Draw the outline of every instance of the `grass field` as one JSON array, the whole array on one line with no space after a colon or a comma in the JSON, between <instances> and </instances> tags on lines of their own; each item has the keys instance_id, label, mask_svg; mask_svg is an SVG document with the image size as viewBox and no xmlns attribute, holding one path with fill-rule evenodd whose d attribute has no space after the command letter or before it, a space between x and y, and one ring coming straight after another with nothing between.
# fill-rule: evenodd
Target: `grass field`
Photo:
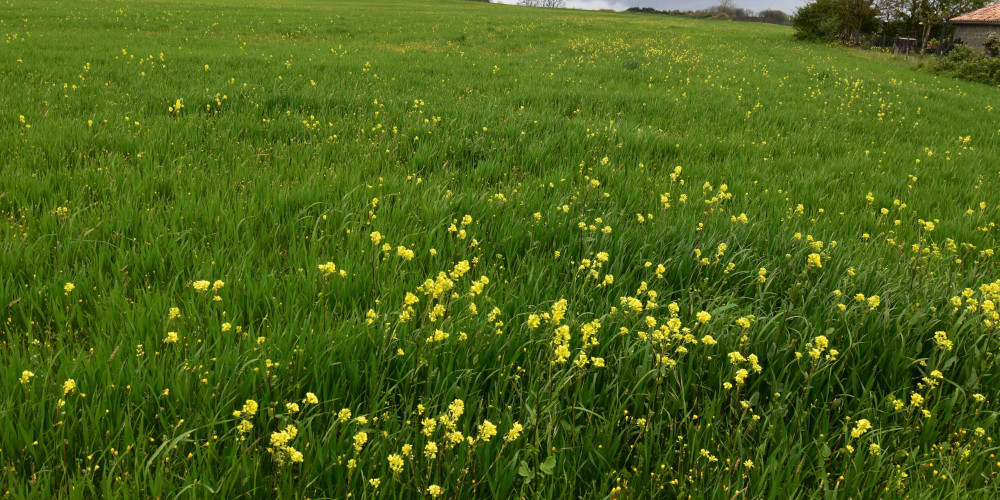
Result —
<instances>
[{"instance_id":1,"label":"grass field","mask_svg":"<svg viewBox=\"0 0 1000 500\"><path fill-rule=\"evenodd\" d=\"M884 55L792 42L788 27L626 14L520 8L459 1L4 1L0 6L0 308L0 491L5 498L743 498L941 498L998 496L997 411L1000 407L997 223L1000 206L1000 94L993 88L922 74Z\"/></svg>"}]
</instances>

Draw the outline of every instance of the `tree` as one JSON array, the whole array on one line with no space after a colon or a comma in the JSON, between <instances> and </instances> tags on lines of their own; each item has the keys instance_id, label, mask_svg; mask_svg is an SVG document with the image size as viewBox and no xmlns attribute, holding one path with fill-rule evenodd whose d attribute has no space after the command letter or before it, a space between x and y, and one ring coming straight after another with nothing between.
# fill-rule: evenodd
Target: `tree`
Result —
<instances>
[{"instance_id":1,"label":"tree","mask_svg":"<svg viewBox=\"0 0 1000 500\"><path fill-rule=\"evenodd\" d=\"M874 33L876 31L878 24L875 17L876 9L872 0L842 0L838 2L843 21L843 27L842 40L846 41L857 40L864 34Z\"/></svg>"},{"instance_id":2,"label":"tree","mask_svg":"<svg viewBox=\"0 0 1000 500\"><path fill-rule=\"evenodd\" d=\"M712 9L716 12L729 13L736 9L736 5L734 0L722 0Z\"/></svg>"},{"instance_id":3,"label":"tree","mask_svg":"<svg viewBox=\"0 0 1000 500\"><path fill-rule=\"evenodd\" d=\"M985 1L981 0L922 0L922 20L924 24L924 28L921 47L921 55L923 55L924 50L927 45L927 41L933 27L942 26L951 18L966 12L980 8L985 5Z\"/></svg>"},{"instance_id":4,"label":"tree","mask_svg":"<svg viewBox=\"0 0 1000 500\"><path fill-rule=\"evenodd\" d=\"M988 0L877 0L877 9L879 13L879 17L889 23L897 35L912 37L920 39L922 49L926 44L927 40L933 32L938 31L936 36L944 38L948 35L943 32L947 20L960 14L981 8L986 4Z\"/></svg>"},{"instance_id":5,"label":"tree","mask_svg":"<svg viewBox=\"0 0 1000 500\"><path fill-rule=\"evenodd\" d=\"M728 18L732 18L736 19L752 17L752 11L737 6L734 0L721 0L720 3L708 9L710 13L717 14L712 18L721 18L722 13Z\"/></svg>"},{"instance_id":6,"label":"tree","mask_svg":"<svg viewBox=\"0 0 1000 500\"><path fill-rule=\"evenodd\" d=\"M816 0L798 10L793 20L795 31L794 36L798 39L850 42L858 39L863 35L877 32L878 24L875 15L877 10L871 0Z\"/></svg>"}]
</instances>

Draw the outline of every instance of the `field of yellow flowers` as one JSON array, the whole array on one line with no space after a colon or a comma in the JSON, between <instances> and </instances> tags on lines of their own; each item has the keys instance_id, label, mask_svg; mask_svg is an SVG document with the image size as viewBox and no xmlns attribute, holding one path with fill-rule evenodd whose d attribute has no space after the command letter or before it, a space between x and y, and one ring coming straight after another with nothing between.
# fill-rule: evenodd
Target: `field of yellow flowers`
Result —
<instances>
[{"instance_id":1,"label":"field of yellow flowers","mask_svg":"<svg viewBox=\"0 0 1000 500\"><path fill-rule=\"evenodd\" d=\"M216 1L4 0L0 7L0 308L0 494L4 498L803 498L939 498L999 496L1000 272L995 255L1000 204L1000 94L993 88L922 74L884 56L792 42L788 28L626 14L520 8L459 1Z\"/></svg>"}]
</instances>

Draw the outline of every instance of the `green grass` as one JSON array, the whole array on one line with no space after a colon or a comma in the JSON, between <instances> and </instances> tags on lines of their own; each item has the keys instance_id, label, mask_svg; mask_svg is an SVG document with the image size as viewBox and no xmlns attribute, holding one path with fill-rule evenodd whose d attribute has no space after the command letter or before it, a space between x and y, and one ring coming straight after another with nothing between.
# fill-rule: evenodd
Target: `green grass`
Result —
<instances>
[{"instance_id":1,"label":"green grass","mask_svg":"<svg viewBox=\"0 0 1000 500\"><path fill-rule=\"evenodd\" d=\"M6 0L0 7L0 271L0 492L10 498L411 498L443 488L442 498L997 497L998 372L996 229L1000 199L1000 96L994 88L923 74L885 55L792 42L788 27L639 15L521 8L459 1L146 2ZM196 291L197 280L224 281L221 290ZM565 298L566 318L555 322L549 313ZM259 404L257 413L234 415L249 399ZM288 444L276 433L290 425L298 432ZM447 417L455 399L465 402L459 418ZM328 275L317 267L329 261L345 272ZM515 421L524 428L516 439L504 440ZM934 339L940 330L954 346L948 351ZM404 460L401 473L389 469L394 453ZM813 361L818 335L830 343ZM872 429L852 437L860 418Z\"/></svg>"}]
</instances>

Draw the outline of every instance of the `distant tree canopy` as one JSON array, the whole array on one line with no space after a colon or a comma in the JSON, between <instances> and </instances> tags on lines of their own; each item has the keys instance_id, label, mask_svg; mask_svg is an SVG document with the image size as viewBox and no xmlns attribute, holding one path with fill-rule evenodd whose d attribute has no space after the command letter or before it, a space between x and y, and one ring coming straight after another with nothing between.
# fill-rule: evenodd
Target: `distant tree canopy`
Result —
<instances>
[{"instance_id":1,"label":"distant tree canopy","mask_svg":"<svg viewBox=\"0 0 1000 500\"><path fill-rule=\"evenodd\" d=\"M708 10L716 14L724 14L730 18L735 19L745 19L754 17L754 14L752 10L739 7L736 5L735 0L721 0L719 4L709 8Z\"/></svg>"},{"instance_id":2,"label":"distant tree canopy","mask_svg":"<svg viewBox=\"0 0 1000 500\"><path fill-rule=\"evenodd\" d=\"M659 10L652 7L631 7L625 10L629 12L647 14L654 14L678 16L693 17L708 17L706 16L697 16L698 12L694 11L670 10Z\"/></svg>"},{"instance_id":3,"label":"distant tree canopy","mask_svg":"<svg viewBox=\"0 0 1000 500\"><path fill-rule=\"evenodd\" d=\"M692 11L670 10L660 10L650 7L633 7L626 9L628 12L680 16L701 19L729 20L772 23L777 24L787 24L790 18L787 14L779 10L770 9L759 12L755 14L752 10L736 6L733 0L724 0L711 8Z\"/></svg>"},{"instance_id":4,"label":"distant tree canopy","mask_svg":"<svg viewBox=\"0 0 1000 500\"><path fill-rule=\"evenodd\" d=\"M517 5L535 7L562 8L566 7L566 3L565 0L518 0Z\"/></svg>"},{"instance_id":5,"label":"distant tree canopy","mask_svg":"<svg viewBox=\"0 0 1000 500\"><path fill-rule=\"evenodd\" d=\"M757 13L757 16L763 18L767 22L778 24L783 24L789 22L789 16L782 11L774 9L765 9Z\"/></svg>"}]
</instances>

